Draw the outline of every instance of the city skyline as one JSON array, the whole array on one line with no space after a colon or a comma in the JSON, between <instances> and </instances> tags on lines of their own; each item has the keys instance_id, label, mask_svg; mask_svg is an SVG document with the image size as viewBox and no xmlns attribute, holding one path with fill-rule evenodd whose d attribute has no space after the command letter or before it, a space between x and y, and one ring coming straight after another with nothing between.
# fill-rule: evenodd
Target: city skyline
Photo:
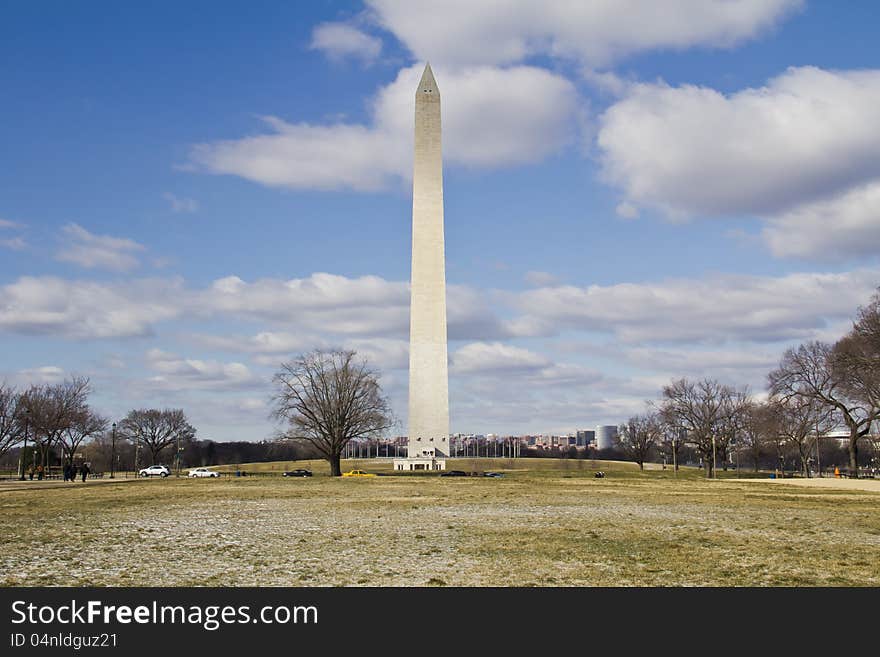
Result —
<instances>
[{"instance_id":1,"label":"city skyline","mask_svg":"<svg viewBox=\"0 0 880 657\"><path fill-rule=\"evenodd\" d=\"M880 97L880 53L875 46L876 4L862 1L840 5L792 0L684 3L679 15L667 16L652 2L596 6L567 14L552 3L444 4L374 0L318 6L262 2L257 11L218 2L206 18L203 8L161 2L145 7L99 2L46 9L26 2L5 4L0 22L0 141L0 334L4 345L0 379L19 387L80 374L92 378L95 409L116 420L134 407L184 407L200 438L255 441L271 438L271 377L283 358L315 348L354 348L376 367L405 434L407 408L413 91L428 59L442 88L451 433L558 434L624 421L674 377L711 377L758 392L786 348L809 339L836 340L880 285L880 131L874 116Z\"/></svg>"}]
</instances>

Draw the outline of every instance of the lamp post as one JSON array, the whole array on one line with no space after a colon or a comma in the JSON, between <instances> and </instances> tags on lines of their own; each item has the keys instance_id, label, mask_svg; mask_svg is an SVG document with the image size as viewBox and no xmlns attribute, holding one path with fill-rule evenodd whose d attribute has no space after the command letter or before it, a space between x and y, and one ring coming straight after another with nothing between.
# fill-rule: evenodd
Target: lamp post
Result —
<instances>
[{"instance_id":1,"label":"lamp post","mask_svg":"<svg viewBox=\"0 0 880 657\"><path fill-rule=\"evenodd\" d=\"M25 481L25 457L27 449L27 444L29 424L29 409L26 408L24 412L24 441L20 461L20 480Z\"/></svg>"},{"instance_id":2,"label":"lamp post","mask_svg":"<svg viewBox=\"0 0 880 657\"><path fill-rule=\"evenodd\" d=\"M112 480L114 477L114 469L115 447L116 433L117 423L113 421L112 427L111 450L111 457L110 461L111 471L109 476Z\"/></svg>"}]
</instances>

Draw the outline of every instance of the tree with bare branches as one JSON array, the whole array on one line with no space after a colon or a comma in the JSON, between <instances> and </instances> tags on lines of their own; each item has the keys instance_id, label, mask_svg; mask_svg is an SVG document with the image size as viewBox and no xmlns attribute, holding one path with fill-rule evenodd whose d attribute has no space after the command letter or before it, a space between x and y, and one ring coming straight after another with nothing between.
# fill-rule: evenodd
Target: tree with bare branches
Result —
<instances>
[{"instance_id":1,"label":"tree with bare branches","mask_svg":"<svg viewBox=\"0 0 880 657\"><path fill-rule=\"evenodd\" d=\"M27 410L33 439L40 453L40 461L47 470L50 466L49 455L53 445L60 440L61 435L75 420L77 416L87 405L87 401L92 389L88 377L72 376L57 384L34 385L23 392L21 398L22 408Z\"/></svg>"},{"instance_id":2,"label":"tree with bare branches","mask_svg":"<svg viewBox=\"0 0 880 657\"><path fill-rule=\"evenodd\" d=\"M649 413L642 415L636 415L629 418L626 423L620 425L618 429L618 439L621 447L625 454L639 465L640 470L644 470L644 463L649 457L655 446L660 439L662 434L660 418L655 414Z\"/></svg>"},{"instance_id":3,"label":"tree with bare branches","mask_svg":"<svg viewBox=\"0 0 880 657\"><path fill-rule=\"evenodd\" d=\"M151 464L156 464L159 454L172 444L193 440L197 430L188 421L182 409L140 409L130 411L122 421L117 425L118 431L124 438L132 441L137 445L143 444L151 455Z\"/></svg>"},{"instance_id":4,"label":"tree with bare branches","mask_svg":"<svg viewBox=\"0 0 880 657\"><path fill-rule=\"evenodd\" d=\"M97 435L106 429L108 420L98 414L90 407L84 406L75 413L72 420L59 435L59 441L68 463L72 463L76 452L80 445L87 439Z\"/></svg>"},{"instance_id":5,"label":"tree with bare branches","mask_svg":"<svg viewBox=\"0 0 880 657\"><path fill-rule=\"evenodd\" d=\"M22 441L24 433L24 427L21 416L23 408L21 404L21 395L15 388L3 382L0 386L0 457L17 444Z\"/></svg>"},{"instance_id":6,"label":"tree with bare branches","mask_svg":"<svg viewBox=\"0 0 880 657\"><path fill-rule=\"evenodd\" d=\"M804 477L810 477L809 460L817 437L829 431L834 425L833 408L812 397L794 395L786 397L771 398L768 407L774 418L774 427L786 446L796 450Z\"/></svg>"},{"instance_id":7,"label":"tree with bare branches","mask_svg":"<svg viewBox=\"0 0 880 657\"><path fill-rule=\"evenodd\" d=\"M869 352L859 336L855 330L833 346L827 343L814 341L787 350L783 356L778 367L767 376L771 395L780 399L788 399L796 397L811 398L833 409L850 432L848 444L851 473L858 475L858 440L870 433L873 423L880 419L880 400L875 391L877 372L866 366L864 360Z\"/></svg>"},{"instance_id":8,"label":"tree with bare branches","mask_svg":"<svg viewBox=\"0 0 880 657\"><path fill-rule=\"evenodd\" d=\"M730 441L735 435L748 400L748 394L709 378L694 382L683 378L675 381L663 388L663 398L660 404L660 413L664 421L685 430L687 440L701 455L707 479L714 476L714 463L716 455L725 459Z\"/></svg>"},{"instance_id":9,"label":"tree with bare branches","mask_svg":"<svg viewBox=\"0 0 880 657\"><path fill-rule=\"evenodd\" d=\"M370 368L366 360L358 359L354 350L322 351L318 350L298 356L288 362L283 363L273 379L276 391L273 397L273 417L286 425L287 437L307 442L316 448L329 463L332 477L341 475L341 456L346 445L354 439L376 436L394 425L389 404L380 387L377 373Z\"/></svg>"},{"instance_id":10,"label":"tree with bare branches","mask_svg":"<svg viewBox=\"0 0 880 657\"><path fill-rule=\"evenodd\" d=\"M742 427L739 436L739 442L748 458L752 462L754 471L758 471L761 459L773 445L773 437L778 435L775 419L767 404L752 401L744 410Z\"/></svg>"},{"instance_id":11,"label":"tree with bare branches","mask_svg":"<svg viewBox=\"0 0 880 657\"><path fill-rule=\"evenodd\" d=\"M663 456L666 462L672 465L675 471L680 470L681 459L685 445L686 433L682 428L668 421L658 409L654 413L659 423L660 435L657 444L657 448ZM653 408L657 408L654 401L648 403Z\"/></svg>"}]
</instances>

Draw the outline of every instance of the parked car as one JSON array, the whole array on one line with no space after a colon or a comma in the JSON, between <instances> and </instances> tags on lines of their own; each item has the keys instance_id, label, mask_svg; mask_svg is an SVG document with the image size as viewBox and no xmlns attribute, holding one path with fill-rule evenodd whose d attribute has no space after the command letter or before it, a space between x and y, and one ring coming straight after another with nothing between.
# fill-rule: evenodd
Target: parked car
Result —
<instances>
[{"instance_id":1,"label":"parked car","mask_svg":"<svg viewBox=\"0 0 880 657\"><path fill-rule=\"evenodd\" d=\"M291 471L286 471L282 473L282 476L287 477L309 477L313 476L312 472L306 469L296 469Z\"/></svg>"},{"instance_id":2,"label":"parked car","mask_svg":"<svg viewBox=\"0 0 880 657\"><path fill-rule=\"evenodd\" d=\"M341 475L344 477L375 477L376 475L372 473L368 473L362 470L352 470Z\"/></svg>"},{"instance_id":3,"label":"parked car","mask_svg":"<svg viewBox=\"0 0 880 657\"><path fill-rule=\"evenodd\" d=\"M188 473L188 477L218 477L220 476L218 472L210 470L204 467L200 467L198 468L190 469Z\"/></svg>"},{"instance_id":4,"label":"parked car","mask_svg":"<svg viewBox=\"0 0 880 657\"><path fill-rule=\"evenodd\" d=\"M441 473L440 476L443 477L454 477L469 476L465 471L457 470L449 470Z\"/></svg>"},{"instance_id":5,"label":"parked car","mask_svg":"<svg viewBox=\"0 0 880 657\"><path fill-rule=\"evenodd\" d=\"M484 472L483 475L484 477L497 478L503 477L503 473L497 472Z\"/></svg>"},{"instance_id":6,"label":"parked car","mask_svg":"<svg viewBox=\"0 0 880 657\"><path fill-rule=\"evenodd\" d=\"M153 465L146 468L139 470L138 475L142 477L150 477L157 476L166 477L172 473L169 468L163 465Z\"/></svg>"}]
</instances>

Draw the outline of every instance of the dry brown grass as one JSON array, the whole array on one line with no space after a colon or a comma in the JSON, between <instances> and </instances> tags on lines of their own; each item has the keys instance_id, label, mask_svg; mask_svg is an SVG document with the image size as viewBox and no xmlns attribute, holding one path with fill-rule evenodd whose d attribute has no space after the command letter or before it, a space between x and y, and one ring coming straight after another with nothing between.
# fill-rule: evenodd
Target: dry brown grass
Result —
<instances>
[{"instance_id":1,"label":"dry brown grass","mask_svg":"<svg viewBox=\"0 0 880 657\"><path fill-rule=\"evenodd\" d=\"M513 464L481 462L476 469L512 467L503 479L418 477L382 477L360 480L327 478L291 479L275 476L190 480L158 480L61 486L34 490L25 486L0 493L0 532L4 543L0 563L0 583L7 585L183 585L400 586L421 585L494 586L679 586L880 585L880 493L796 487L730 479L705 482L694 473L640 472L628 467L597 464L610 475L596 480L589 463L565 467L539 460L521 460Z\"/></svg>"}]
</instances>

